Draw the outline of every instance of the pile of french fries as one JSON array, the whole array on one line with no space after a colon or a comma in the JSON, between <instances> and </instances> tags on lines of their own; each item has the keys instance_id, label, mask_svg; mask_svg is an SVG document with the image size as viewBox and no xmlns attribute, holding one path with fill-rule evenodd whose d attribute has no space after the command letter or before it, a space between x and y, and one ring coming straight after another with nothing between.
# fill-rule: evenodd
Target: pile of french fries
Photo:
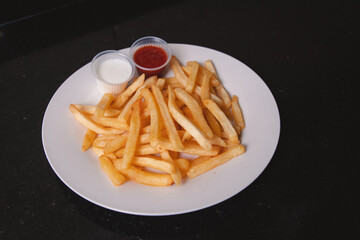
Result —
<instances>
[{"instance_id":1,"label":"pile of french fries","mask_svg":"<svg viewBox=\"0 0 360 240\"><path fill-rule=\"evenodd\" d=\"M161 78L153 76L146 79L144 74L135 79L121 95L115 96L106 92L96 106L71 104L69 108L76 120L87 128L82 144L82 152L91 148L99 158L100 165L115 186L119 186L129 179L141 184L157 186L179 185L184 177L193 178L214 168L245 152L245 148L240 142L241 133L245 126L244 120L237 96L230 96L222 84L211 60L206 60L202 65L196 61L190 61L182 66L176 57L172 56L169 65L175 77Z\"/></svg>"}]
</instances>

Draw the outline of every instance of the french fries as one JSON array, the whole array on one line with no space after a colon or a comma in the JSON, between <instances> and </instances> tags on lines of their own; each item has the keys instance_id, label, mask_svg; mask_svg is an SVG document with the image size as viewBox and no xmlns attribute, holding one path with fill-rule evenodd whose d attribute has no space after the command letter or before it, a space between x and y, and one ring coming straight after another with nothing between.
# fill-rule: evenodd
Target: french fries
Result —
<instances>
[{"instance_id":1,"label":"french fries","mask_svg":"<svg viewBox=\"0 0 360 240\"><path fill-rule=\"evenodd\" d=\"M169 85L168 90L168 96L169 94L168 104L169 110L174 119L187 131L194 137L199 144L199 145L205 149L211 149L211 144L209 140L200 129L196 126L187 118L181 113L180 109L176 106L175 101L175 95L171 87Z\"/></svg>"},{"instance_id":2,"label":"french fries","mask_svg":"<svg viewBox=\"0 0 360 240\"><path fill-rule=\"evenodd\" d=\"M81 146L81 151L85 151L91 148L99 160L101 168L109 178L114 186L119 186L130 180L150 186L168 186L174 184L181 185L184 178L194 178L244 153L246 148L240 144L239 136L245 128L244 116L239 103L239 98L235 95L231 96L222 84L211 60L206 60L203 65L196 61L189 61L183 67L176 57L172 56L169 64L174 77L159 78L153 76L146 79L144 74L138 77L121 93L116 97L106 92L95 106L75 104L70 104L69 108L75 119L85 127L86 131Z\"/></svg>"},{"instance_id":3,"label":"french fries","mask_svg":"<svg viewBox=\"0 0 360 240\"><path fill-rule=\"evenodd\" d=\"M141 120L140 119L140 102L138 101L133 104L130 123L129 130L129 132L124 151L123 159L121 167L123 169L127 169L130 165L135 153L137 143L137 139L139 135L140 129Z\"/></svg>"}]
</instances>

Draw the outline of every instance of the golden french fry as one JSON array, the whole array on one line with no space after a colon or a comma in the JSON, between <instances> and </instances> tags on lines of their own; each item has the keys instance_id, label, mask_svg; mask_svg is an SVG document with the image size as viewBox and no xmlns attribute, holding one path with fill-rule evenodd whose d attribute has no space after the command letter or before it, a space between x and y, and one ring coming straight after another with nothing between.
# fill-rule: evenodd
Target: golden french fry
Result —
<instances>
[{"instance_id":1,"label":"golden french fry","mask_svg":"<svg viewBox=\"0 0 360 240\"><path fill-rule=\"evenodd\" d=\"M219 96L222 100L224 103L226 109L230 108L232 101L231 103L231 99L229 95L222 84L221 83L217 86L215 86L216 91ZM206 68L215 75L216 78L219 79L218 75L214 66L211 60L207 60L204 62L205 68Z\"/></svg>"},{"instance_id":2,"label":"golden french fry","mask_svg":"<svg viewBox=\"0 0 360 240\"><path fill-rule=\"evenodd\" d=\"M173 181L170 175L166 174L152 173L144 171L135 166L131 165L126 169L121 168L123 159L116 159L114 162L114 166L122 173L129 178L133 180L138 183L146 185L155 186L167 186L172 185Z\"/></svg>"},{"instance_id":3,"label":"golden french fry","mask_svg":"<svg viewBox=\"0 0 360 240\"><path fill-rule=\"evenodd\" d=\"M171 174L175 172L174 164L170 163L172 162L162 160L161 158L153 156L134 156L132 163L137 166L146 167L152 168L158 170Z\"/></svg>"},{"instance_id":4,"label":"golden french fry","mask_svg":"<svg viewBox=\"0 0 360 240\"><path fill-rule=\"evenodd\" d=\"M199 156L191 160L190 164L189 169L194 166L198 165L198 164L211 158L211 156Z\"/></svg>"},{"instance_id":5,"label":"golden french fry","mask_svg":"<svg viewBox=\"0 0 360 240\"><path fill-rule=\"evenodd\" d=\"M139 136L141 120L140 119L140 102L138 101L134 103L132 107L131 118L130 122L128 138L124 149L124 152L122 164L122 168L125 169L129 167L135 153L138 137Z\"/></svg>"},{"instance_id":6,"label":"golden french fry","mask_svg":"<svg viewBox=\"0 0 360 240\"><path fill-rule=\"evenodd\" d=\"M215 135L219 136L217 137L222 137L222 133L220 125L216 119L212 114L206 107L204 110L204 115L206 119L214 134Z\"/></svg>"},{"instance_id":7,"label":"golden french fry","mask_svg":"<svg viewBox=\"0 0 360 240\"><path fill-rule=\"evenodd\" d=\"M181 151L181 152L192 155L205 156L214 156L218 154L220 152L221 148L220 146L211 146L211 148L209 149L205 149L202 147L196 142L186 142L182 144L184 144L184 148ZM172 151L176 151L176 149L174 149L171 143L166 139L160 139L160 145L165 149Z\"/></svg>"},{"instance_id":8,"label":"golden french fry","mask_svg":"<svg viewBox=\"0 0 360 240\"><path fill-rule=\"evenodd\" d=\"M130 117L130 111L133 104L138 100L142 98L141 91L141 89L148 88L153 84L156 83L157 78L156 76L152 76L152 77L147 78L142 86L137 89L135 93L132 97L126 104L121 112L118 117L121 121L127 122L128 117Z\"/></svg>"},{"instance_id":9,"label":"golden french fry","mask_svg":"<svg viewBox=\"0 0 360 240\"><path fill-rule=\"evenodd\" d=\"M145 144L143 145L138 145L135 150L135 153L133 153L137 156L142 155L147 155L156 154L160 153L160 151L156 149L149 144ZM121 148L115 152L116 156L120 158L121 156L121 159L124 155L124 148ZM171 145L170 143L169 141L169 145Z\"/></svg>"},{"instance_id":10,"label":"golden french fry","mask_svg":"<svg viewBox=\"0 0 360 240\"><path fill-rule=\"evenodd\" d=\"M197 127L181 113L181 110L176 106L175 101L175 94L170 86L168 88L168 96L169 94L168 104L169 110L174 119L187 131L189 132L204 149L210 150L212 147L210 142L201 130Z\"/></svg>"},{"instance_id":11,"label":"golden french fry","mask_svg":"<svg viewBox=\"0 0 360 240\"><path fill-rule=\"evenodd\" d=\"M76 120L82 124L82 125L98 134L108 135L115 134L120 134L124 131L122 130L111 128L105 128L91 121L88 116L86 116L79 111L73 104L70 104L69 108Z\"/></svg>"},{"instance_id":12,"label":"golden french fry","mask_svg":"<svg viewBox=\"0 0 360 240\"><path fill-rule=\"evenodd\" d=\"M159 146L160 132L161 134L160 125L160 121L161 121L159 112L159 108L156 102L153 94L151 93L149 89L145 88L141 90L141 93L146 101L149 108L151 109L150 114L150 120L151 118L150 125L150 143L154 148L158 148Z\"/></svg>"},{"instance_id":13,"label":"golden french fry","mask_svg":"<svg viewBox=\"0 0 360 240\"><path fill-rule=\"evenodd\" d=\"M122 121L117 118L101 117L93 116L88 117L94 122L101 125L105 127L110 127L122 130L128 130L128 126L129 127L127 123Z\"/></svg>"},{"instance_id":14,"label":"golden french fry","mask_svg":"<svg viewBox=\"0 0 360 240\"><path fill-rule=\"evenodd\" d=\"M174 73L176 78L177 78L180 83L185 87L187 85L188 79L188 78L184 72L177 58L173 55L172 56L169 62L170 67Z\"/></svg>"},{"instance_id":15,"label":"golden french fry","mask_svg":"<svg viewBox=\"0 0 360 240\"><path fill-rule=\"evenodd\" d=\"M206 136L210 139L213 137L213 133L206 120L203 114L202 108L194 98L188 93L184 90L179 88L175 88L174 91L178 99L185 103L185 104L189 109L191 112L193 119L198 127L204 132Z\"/></svg>"},{"instance_id":16,"label":"golden french fry","mask_svg":"<svg viewBox=\"0 0 360 240\"><path fill-rule=\"evenodd\" d=\"M87 129L87 130L84 136L82 144L82 148L81 151L85 151L91 147L97 135L94 131Z\"/></svg>"},{"instance_id":17,"label":"golden french fry","mask_svg":"<svg viewBox=\"0 0 360 240\"><path fill-rule=\"evenodd\" d=\"M234 119L236 123L240 128L242 131L245 127L245 124L243 116L242 111L239 104L238 97L235 95L233 95L232 102L232 111Z\"/></svg>"},{"instance_id":18,"label":"golden french fry","mask_svg":"<svg viewBox=\"0 0 360 240\"><path fill-rule=\"evenodd\" d=\"M179 151L183 149L183 145L180 138L174 122L172 117L171 116L163 96L160 91L158 87L153 85L152 88L153 93L158 104L163 121L166 131L170 141L174 146Z\"/></svg>"},{"instance_id":19,"label":"golden french fry","mask_svg":"<svg viewBox=\"0 0 360 240\"><path fill-rule=\"evenodd\" d=\"M174 161L171 156L169 152L167 150L160 153L161 158L166 161L173 166L173 172L169 172L169 173L171 176L176 185L180 185L182 177L182 174L178 167L174 162Z\"/></svg>"},{"instance_id":20,"label":"golden french fry","mask_svg":"<svg viewBox=\"0 0 360 240\"><path fill-rule=\"evenodd\" d=\"M218 106L216 103L209 99L207 99L203 101L205 105L218 121L222 126L226 135L228 136L229 140L235 143L239 143L238 135L228 118L226 116Z\"/></svg>"},{"instance_id":21,"label":"golden french fry","mask_svg":"<svg viewBox=\"0 0 360 240\"><path fill-rule=\"evenodd\" d=\"M216 156L204 161L202 161L197 164L191 165L189 171L188 169L187 175L188 177L193 178L210 170L217 166L218 166L225 163L231 159L244 153L246 148L242 145L236 145L231 147L224 152Z\"/></svg>"},{"instance_id":22,"label":"golden french fry","mask_svg":"<svg viewBox=\"0 0 360 240\"><path fill-rule=\"evenodd\" d=\"M211 77L210 73L206 73L205 75L204 73L201 83L201 89L200 96L202 101L206 99L209 99L210 97L210 75Z\"/></svg>"},{"instance_id":23,"label":"golden french fry","mask_svg":"<svg viewBox=\"0 0 360 240\"><path fill-rule=\"evenodd\" d=\"M190 163L189 165L189 160L182 158L177 158L179 159L174 159L175 166L179 169L180 172L182 177L185 177L187 175L187 171L189 170Z\"/></svg>"},{"instance_id":24,"label":"golden french fry","mask_svg":"<svg viewBox=\"0 0 360 240\"><path fill-rule=\"evenodd\" d=\"M74 104L75 107L82 113L88 115L93 115L95 114L96 106L84 105L78 104ZM120 114L120 110L112 108L109 108L105 110L104 117L115 117L119 115Z\"/></svg>"},{"instance_id":25,"label":"golden french fry","mask_svg":"<svg viewBox=\"0 0 360 240\"><path fill-rule=\"evenodd\" d=\"M128 132L126 132L122 134L117 136L113 139L109 141L105 144L104 151L105 154L108 154L114 152L123 147L126 145L126 142L128 138Z\"/></svg>"},{"instance_id":26,"label":"golden french fry","mask_svg":"<svg viewBox=\"0 0 360 240\"><path fill-rule=\"evenodd\" d=\"M166 81L165 78L158 78L157 83L156 81L156 85L160 90L160 91L164 89Z\"/></svg>"},{"instance_id":27,"label":"golden french fry","mask_svg":"<svg viewBox=\"0 0 360 240\"><path fill-rule=\"evenodd\" d=\"M113 94L109 93L105 93L102 98L96 106L95 112L94 116L104 116L104 114L106 110L110 105L114 99L114 98Z\"/></svg>"},{"instance_id":28,"label":"golden french fry","mask_svg":"<svg viewBox=\"0 0 360 240\"><path fill-rule=\"evenodd\" d=\"M188 62L190 63L188 64L192 67L191 72L189 76L188 80L186 84L185 89L187 92L192 93L195 85L200 65L195 61Z\"/></svg>"},{"instance_id":29,"label":"golden french fry","mask_svg":"<svg viewBox=\"0 0 360 240\"><path fill-rule=\"evenodd\" d=\"M121 93L116 97L111 106L114 108L120 108L130 97L137 89L143 85L145 78L145 74L141 74L138 78L134 80L132 84L128 87Z\"/></svg>"},{"instance_id":30,"label":"golden french fry","mask_svg":"<svg viewBox=\"0 0 360 240\"><path fill-rule=\"evenodd\" d=\"M189 77L191 73L192 67L189 65L184 65L182 66L181 66L185 74Z\"/></svg>"},{"instance_id":31,"label":"golden french fry","mask_svg":"<svg viewBox=\"0 0 360 240\"><path fill-rule=\"evenodd\" d=\"M229 95L221 83L219 85L215 87L217 95L221 98L223 102L226 109L230 108L231 106L231 99Z\"/></svg>"},{"instance_id":32,"label":"golden french fry","mask_svg":"<svg viewBox=\"0 0 360 240\"><path fill-rule=\"evenodd\" d=\"M124 183L126 180L125 176L122 175L114 166L111 160L108 158L104 156L100 156L99 159L101 167L103 170L108 176L112 182L115 186L118 186Z\"/></svg>"}]
</instances>

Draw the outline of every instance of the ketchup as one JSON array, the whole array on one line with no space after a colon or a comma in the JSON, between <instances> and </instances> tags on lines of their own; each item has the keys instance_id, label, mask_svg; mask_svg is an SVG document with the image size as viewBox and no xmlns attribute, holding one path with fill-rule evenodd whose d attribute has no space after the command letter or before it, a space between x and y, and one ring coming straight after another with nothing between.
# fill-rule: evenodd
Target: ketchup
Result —
<instances>
[{"instance_id":1,"label":"ketchup","mask_svg":"<svg viewBox=\"0 0 360 240\"><path fill-rule=\"evenodd\" d=\"M133 58L135 63L139 66L138 69L143 72L148 76L152 75L156 75L160 73L163 69L163 68L155 70L151 70L140 69L143 68L157 68L165 64L167 60L168 57L166 52L160 47L155 46L151 45L141 47L135 51Z\"/></svg>"}]
</instances>

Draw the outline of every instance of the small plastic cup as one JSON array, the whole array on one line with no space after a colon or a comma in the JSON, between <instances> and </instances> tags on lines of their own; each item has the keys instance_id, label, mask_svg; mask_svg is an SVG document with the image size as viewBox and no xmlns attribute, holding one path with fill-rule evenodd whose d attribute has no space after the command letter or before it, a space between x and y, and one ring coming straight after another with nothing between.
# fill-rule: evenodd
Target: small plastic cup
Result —
<instances>
[{"instance_id":1,"label":"small plastic cup","mask_svg":"<svg viewBox=\"0 0 360 240\"><path fill-rule=\"evenodd\" d=\"M129 57L115 50L107 50L99 53L92 59L91 66L91 70L96 80L98 88L102 93L111 93L117 95L123 91L126 87L129 81L134 77L135 71L135 67L133 63Z\"/></svg>"},{"instance_id":2,"label":"small plastic cup","mask_svg":"<svg viewBox=\"0 0 360 240\"><path fill-rule=\"evenodd\" d=\"M146 77L152 76L155 75L159 76L161 74L168 64L170 60L171 56L171 50L167 42L160 38L152 36L147 36L139 39L135 41L132 45L130 49L130 56L133 62L137 69L139 74L145 73ZM157 47L163 50L166 54L166 59L159 65L152 67L142 66L139 62L138 63L134 57L137 53L137 51L146 46L155 47ZM152 61L152 56L151 58L147 58L148 61ZM141 56L140 54L139 57Z\"/></svg>"}]
</instances>

